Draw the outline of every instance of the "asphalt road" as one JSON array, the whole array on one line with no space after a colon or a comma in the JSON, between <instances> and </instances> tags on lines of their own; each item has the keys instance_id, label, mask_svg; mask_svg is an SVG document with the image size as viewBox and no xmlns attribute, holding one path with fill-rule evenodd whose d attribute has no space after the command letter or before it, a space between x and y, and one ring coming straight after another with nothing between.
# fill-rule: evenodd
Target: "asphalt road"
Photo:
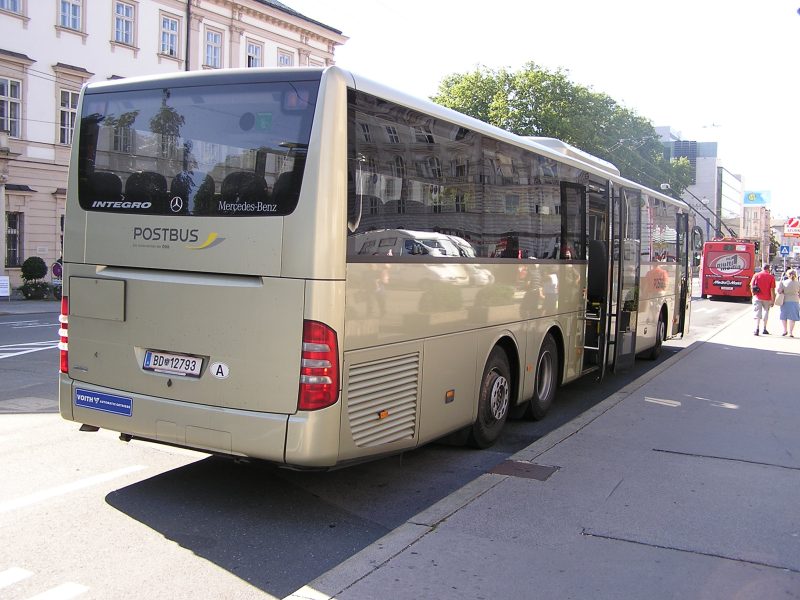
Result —
<instances>
[{"instance_id":1,"label":"asphalt road","mask_svg":"<svg viewBox=\"0 0 800 600\"><path fill-rule=\"evenodd\" d=\"M132 597L283 597L348 558L413 516L595 404L690 343L747 308L747 304L697 299L693 304L692 333L684 340L669 341L659 362L639 361L629 373L607 377L600 385L591 376L562 388L551 413L542 422L510 421L496 446L480 451L439 443L400 455L333 472L293 472L262 464L241 463L193 452L140 442L124 444L112 432L82 433L57 415L55 374L59 352L53 348L13 354L56 339L56 315L26 318L0 317L0 469L5 474L0 492L0 595L11 600L27 598L51 589L74 590L82 598L104 598L122 594ZM23 572L30 575L3 589L3 581Z\"/></svg>"}]
</instances>

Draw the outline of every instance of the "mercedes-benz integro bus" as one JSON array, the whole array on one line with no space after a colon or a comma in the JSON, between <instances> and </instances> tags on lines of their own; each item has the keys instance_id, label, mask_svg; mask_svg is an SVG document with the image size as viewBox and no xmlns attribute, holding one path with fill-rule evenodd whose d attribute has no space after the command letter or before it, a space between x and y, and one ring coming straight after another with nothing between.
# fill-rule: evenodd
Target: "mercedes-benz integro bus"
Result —
<instances>
[{"instance_id":1,"label":"mercedes-benz integro bus","mask_svg":"<svg viewBox=\"0 0 800 600\"><path fill-rule=\"evenodd\" d=\"M494 443L509 415L543 417L560 385L588 373L624 368L641 351L656 356L663 340L683 330L687 316L686 216L670 198L621 178L614 167L557 141L524 139L331 66L327 69L231 70L136 78L90 84L82 90L70 172L64 244L64 291L61 320L60 412L65 419L120 432L123 440L142 439L296 467L326 468L402 451L458 431L478 448ZM377 230L429 231L459 240L460 252L361 253L358 242ZM436 276L457 271L481 273L481 277Z\"/></svg>"}]
</instances>

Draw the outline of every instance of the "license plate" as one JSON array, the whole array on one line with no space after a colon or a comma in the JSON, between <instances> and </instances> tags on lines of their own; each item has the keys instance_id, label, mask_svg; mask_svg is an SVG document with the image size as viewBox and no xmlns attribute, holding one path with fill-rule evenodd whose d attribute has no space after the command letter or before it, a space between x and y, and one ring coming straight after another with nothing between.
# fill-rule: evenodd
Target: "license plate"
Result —
<instances>
[{"instance_id":1,"label":"license plate","mask_svg":"<svg viewBox=\"0 0 800 600\"><path fill-rule=\"evenodd\" d=\"M143 364L143 369L151 371L191 377L199 377L202 369L202 359L194 356L147 350L145 353Z\"/></svg>"}]
</instances>

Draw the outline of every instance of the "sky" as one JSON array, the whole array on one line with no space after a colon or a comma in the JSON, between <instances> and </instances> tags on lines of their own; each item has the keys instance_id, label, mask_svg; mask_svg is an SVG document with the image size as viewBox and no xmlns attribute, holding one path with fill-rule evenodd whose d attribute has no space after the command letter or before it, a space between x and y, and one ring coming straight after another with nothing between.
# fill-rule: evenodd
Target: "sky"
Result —
<instances>
[{"instance_id":1,"label":"sky","mask_svg":"<svg viewBox=\"0 0 800 600\"><path fill-rule=\"evenodd\" d=\"M349 40L334 52L337 65L421 98L435 95L440 81L449 74L470 72L477 67L518 69L529 61L550 70L563 69L572 82L605 94L658 126L670 125L684 139L718 143L718 154L725 169L742 177L745 191L770 191L772 216L800 216L800 187L795 180L800 171L800 0L499 0L487 1L465 0L281 0L296 11L341 31Z\"/></svg>"}]
</instances>

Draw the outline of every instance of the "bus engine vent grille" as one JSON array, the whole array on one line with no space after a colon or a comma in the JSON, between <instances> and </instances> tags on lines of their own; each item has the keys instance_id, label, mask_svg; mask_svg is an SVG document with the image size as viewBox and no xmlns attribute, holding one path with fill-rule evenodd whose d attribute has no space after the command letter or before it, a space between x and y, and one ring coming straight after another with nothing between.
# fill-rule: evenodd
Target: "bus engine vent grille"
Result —
<instances>
[{"instance_id":1,"label":"bus engine vent grille","mask_svg":"<svg viewBox=\"0 0 800 600\"><path fill-rule=\"evenodd\" d=\"M419 353L412 353L389 358L351 365L348 374L348 411L349 423L355 444L359 447L369 447L387 444L401 440L414 438L415 433L419 383Z\"/></svg>"}]
</instances>

